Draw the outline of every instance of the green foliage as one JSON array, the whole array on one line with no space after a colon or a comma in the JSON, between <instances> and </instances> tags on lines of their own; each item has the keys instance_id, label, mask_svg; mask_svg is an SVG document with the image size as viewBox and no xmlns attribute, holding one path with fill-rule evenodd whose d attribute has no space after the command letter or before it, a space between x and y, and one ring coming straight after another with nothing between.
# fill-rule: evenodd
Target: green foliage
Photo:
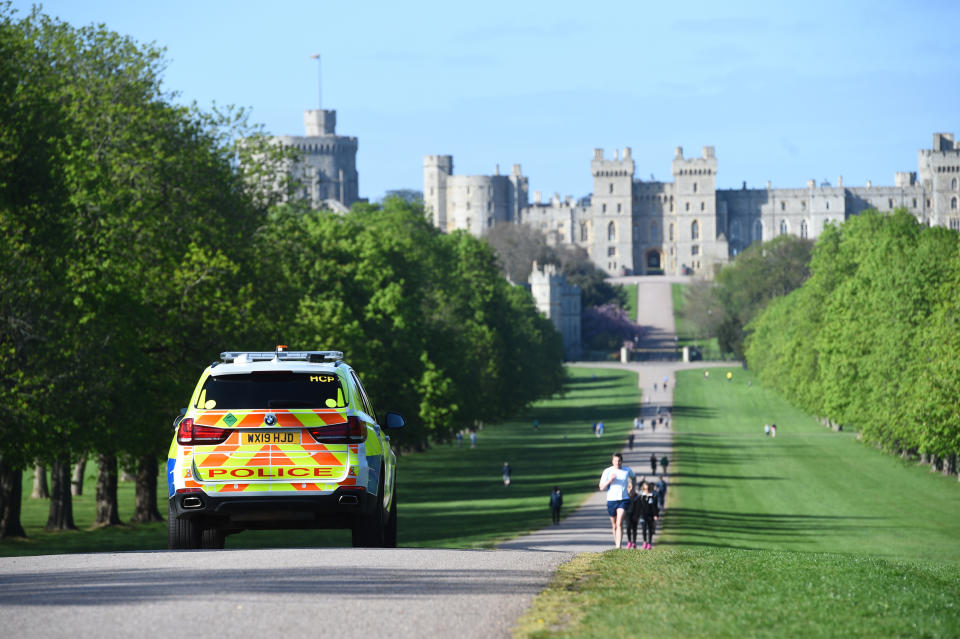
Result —
<instances>
[{"instance_id":1,"label":"green foliage","mask_svg":"<svg viewBox=\"0 0 960 639\"><path fill-rule=\"evenodd\" d=\"M957 418L957 362L960 357L960 342L956 339L960 262L960 243L955 232L940 227L928 228L904 210L888 216L868 211L837 227L829 227L818 241L811 260L811 278L800 288L771 306L750 325L754 332L747 345L747 359L763 380L809 411L860 430L864 438L893 450L947 456L960 452L960 422Z\"/></svg>"},{"instance_id":2,"label":"green foliage","mask_svg":"<svg viewBox=\"0 0 960 639\"><path fill-rule=\"evenodd\" d=\"M799 287L809 276L809 264L813 243L807 240L785 234L767 242L752 244L719 272L714 283L697 282L687 288L687 296L683 316L695 329L697 337L717 336L722 351L733 353L740 359L744 354L744 343L747 333L746 326L770 301L783 296Z\"/></svg>"},{"instance_id":3,"label":"green foliage","mask_svg":"<svg viewBox=\"0 0 960 639\"><path fill-rule=\"evenodd\" d=\"M562 380L562 343L551 323L538 315L528 292L510 285L500 274L493 251L484 243L466 233L441 234L427 222L420 203L411 204L389 197L383 205L357 205L348 215L304 210L296 206L277 207L254 240L259 249L254 296L264 299L255 321L264 342L275 338L298 347L343 349L381 410L393 410L406 414L410 426L396 435L405 447L423 447L430 439L446 440L457 430L481 422L499 422L538 398L558 391Z\"/></svg>"}]
</instances>

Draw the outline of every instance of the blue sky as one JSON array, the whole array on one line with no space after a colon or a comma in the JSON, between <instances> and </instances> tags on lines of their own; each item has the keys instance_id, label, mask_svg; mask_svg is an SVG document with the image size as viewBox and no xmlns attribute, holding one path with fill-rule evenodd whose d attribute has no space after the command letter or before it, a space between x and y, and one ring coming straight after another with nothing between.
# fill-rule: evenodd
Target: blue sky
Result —
<instances>
[{"instance_id":1,"label":"blue sky","mask_svg":"<svg viewBox=\"0 0 960 639\"><path fill-rule=\"evenodd\" d=\"M216 0L133 2L129 0L55 0L42 3L44 12L76 25L104 23L112 30L166 47L169 61L164 85L206 108L215 103L251 107L253 119L274 134L303 135L303 110L317 107L317 63L310 55L322 54L323 107L337 109L337 133L359 137L358 165L361 196L376 200L388 189L422 189L422 161L426 154L452 154L456 174L489 174L521 163L532 190L580 196L592 191L589 163L594 149L632 147L639 179L669 180L674 147L683 146L688 157L713 144L719 161L718 187L752 186L803 187L808 179L835 181L842 174L845 185L892 185L894 171L916 171L918 149L930 147L933 132L960 132L960 2L821 1L782 2L515 2L339 2ZM33 3L15 0L13 6L26 13Z\"/></svg>"}]
</instances>

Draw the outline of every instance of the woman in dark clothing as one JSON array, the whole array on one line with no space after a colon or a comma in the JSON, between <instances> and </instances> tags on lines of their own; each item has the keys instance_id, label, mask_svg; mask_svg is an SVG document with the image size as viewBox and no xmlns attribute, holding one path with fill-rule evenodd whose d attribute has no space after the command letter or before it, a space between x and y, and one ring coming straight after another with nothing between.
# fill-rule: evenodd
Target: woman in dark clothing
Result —
<instances>
[{"instance_id":1,"label":"woman in dark clothing","mask_svg":"<svg viewBox=\"0 0 960 639\"><path fill-rule=\"evenodd\" d=\"M640 515L639 493L631 489L630 495L630 499L627 510L625 514L625 518L627 530L627 537L628 541L627 546L628 549L638 547L636 543L638 526Z\"/></svg>"},{"instance_id":2,"label":"woman in dark clothing","mask_svg":"<svg viewBox=\"0 0 960 639\"><path fill-rule=\"evenodd\" d=\"M641 492L639 500L639 508L643 523L642 526L643 549L652 549L652 544L653 536L655 532L655 523L658 518L659 510L656 497L653 493L649 484L645 481L641 486Z\"/></svg>"}]
</instances>

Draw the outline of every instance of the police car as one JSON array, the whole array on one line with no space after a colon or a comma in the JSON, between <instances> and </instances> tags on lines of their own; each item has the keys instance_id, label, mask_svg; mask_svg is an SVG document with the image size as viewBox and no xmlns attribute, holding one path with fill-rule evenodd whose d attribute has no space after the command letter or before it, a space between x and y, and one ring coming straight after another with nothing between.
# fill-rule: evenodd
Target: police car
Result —
<instances>
[{"instance_id":1,"label":"police car","mask_svg":"<svg viewBox=\"0 0 960 639\"><path fill-rule=\"evenodd\" d=\"M223 548L225 536L250 529L350 528L354 546L396 547L397 538L396 458L384 429L401 428L405 422L399 414L386 412L381 425L355 371L344 362L341 351L289 351L284 345L271 352L225 352L202 373L187 407L175 421L176 432L169 450L167 468L169 492L169 545L170 549Z\"/></svg>"}]
</instances>

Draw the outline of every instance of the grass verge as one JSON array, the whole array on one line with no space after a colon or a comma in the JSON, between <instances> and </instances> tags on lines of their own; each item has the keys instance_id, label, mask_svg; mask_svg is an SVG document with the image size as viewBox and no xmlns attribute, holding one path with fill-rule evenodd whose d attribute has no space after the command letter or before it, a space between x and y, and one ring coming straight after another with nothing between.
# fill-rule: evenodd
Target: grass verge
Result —
<instances>
[{"instance_id":1,"label":"grass verge","mask_svg":"<svg viewBox=\"0 0 960 639\"><path fill-rule=\"evenodd\" d=\"M732 367L733 379L726 382L726 369L715 369L706 381L701 371L678 372L674 409L674 443L667 511L658 548L651 552L619 551L584 556L562 568L552 586L521 621L518 637L628 635L638 628L671 636L737 637L810 636L960 636L960 490L954 481L861 444L852 433L835 433L757 384L749 373ZM777 438L763 436L763 423L777 423Z\"/></svg>"}]
</instances>

